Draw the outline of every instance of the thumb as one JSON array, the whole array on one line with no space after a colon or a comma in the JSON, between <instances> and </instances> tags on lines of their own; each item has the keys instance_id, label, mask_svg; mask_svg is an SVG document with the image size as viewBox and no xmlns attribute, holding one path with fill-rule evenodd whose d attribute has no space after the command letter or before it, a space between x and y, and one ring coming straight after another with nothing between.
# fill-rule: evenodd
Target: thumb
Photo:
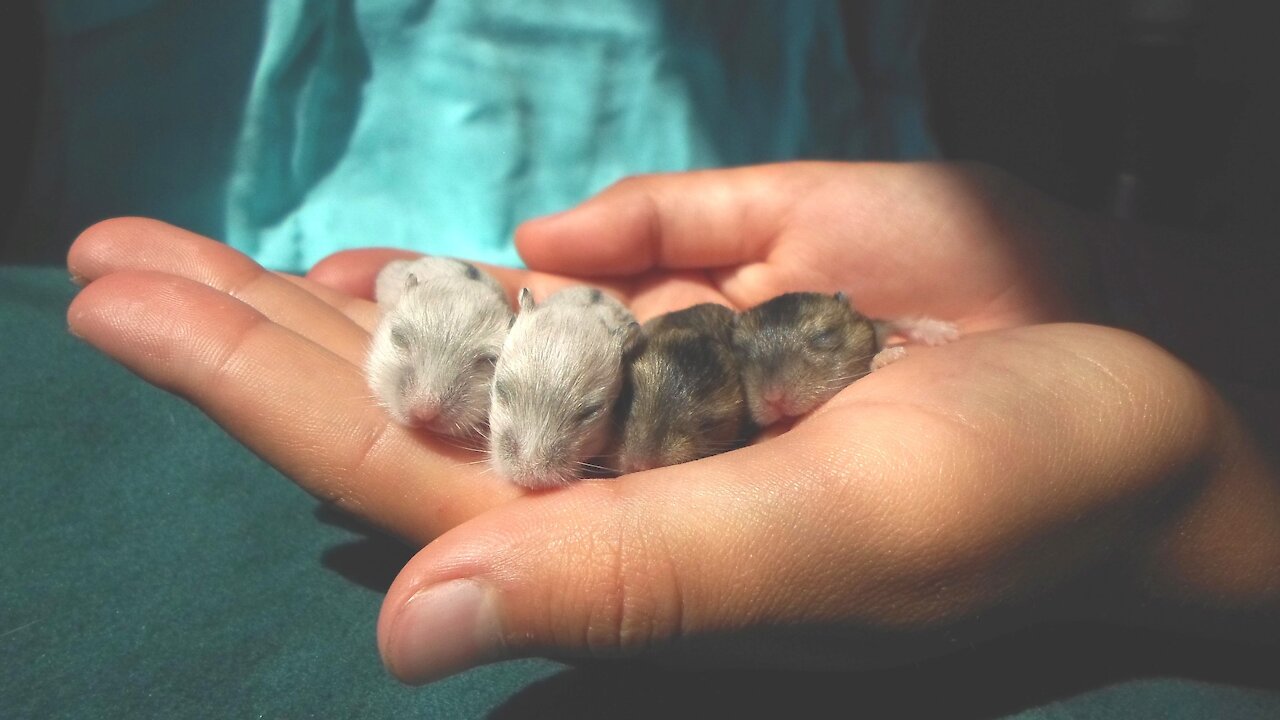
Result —
<instances>
[{"instance_id":1,"label":"thumb","mask_svg":"<svg viewBox=\"0 0 1280 720\"><path fill-rule=\"evenodd\" d=\"M385 663L394 675L407 683L426 683L483 663L528 656L574 659L650 656L703 659L731 653L741 661L744 649L687 642L707 637L742 639L742 629L773 622L816 621L813 602L830 597L830 575L795 559L830 557L817 533L796 531L796 519L811 512L795 505L809 494L795 492L795 478L785 478L758 446L693 463L632 475L610 482L587 482L559 491L524 497L458 526L426 547L405 567L388 592L378 624L379 647ZM787 657L775 648L767 656L774 662ZM769 445L787 445L785 435Z\"/></svg>"},{"instance_id":2,"label":"thumb","mask_svg":"<svg viewBox=\"0 0 1280 720\"><path fill-rule=\"evenodd\" d=\"M523 223L516 231L516 245L530 269L580 276L610 276L635 274L656 268L675 270L731 266L762 259L796 199L831 172L821 163L793 163L729 169L635 176L619 181L574 209Z\"/></svg>"}]
</instances>

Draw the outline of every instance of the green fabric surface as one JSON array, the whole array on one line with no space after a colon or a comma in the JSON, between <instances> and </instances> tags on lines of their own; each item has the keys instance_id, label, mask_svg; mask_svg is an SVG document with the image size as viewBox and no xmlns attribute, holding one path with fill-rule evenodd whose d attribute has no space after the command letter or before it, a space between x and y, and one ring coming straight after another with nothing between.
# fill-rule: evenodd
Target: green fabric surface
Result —
<instances>
[{"instance_id":1,"label":"green fabric surface","mask_svg":"<svg viewBox=\"0 0 1280 720\"><path fill-rule=\"evenodd\" d=\"M478 718L879 717L1071 719L1150 718L1280 718L1276 649L1250 649L1095 627L1046 627L905 669L865 673L667 672L625 663L572 668L541 660L516 661L482 668L425 688L405 688L386 675L377 657L373 630L382 592L409 554L408 549L322 506L229 438L195 409L139 380L66 333L65 308L75 291L64 270L0 268L0 659L0 718L389 718L393 717Z\"/></svg>"},{"instance_id":2,"label":"green fabric surface","mask_svg":"<svg viewBox=\"0 0 1280 720\"><path fill-rule=\"evenodd\" d=\"M63 270L0 270L0 480L0 659L0 718L173 717L477 717L527 682L556 671L552 662L524 661L487 668L424 690L405 688L386 675L377 657L374 629L383 589L408 555L405 548L377 534L367 534L319 504L230 438L191 406L137 379L66 332L65 309L75 290Z\"/></svg>"}]
</instances>

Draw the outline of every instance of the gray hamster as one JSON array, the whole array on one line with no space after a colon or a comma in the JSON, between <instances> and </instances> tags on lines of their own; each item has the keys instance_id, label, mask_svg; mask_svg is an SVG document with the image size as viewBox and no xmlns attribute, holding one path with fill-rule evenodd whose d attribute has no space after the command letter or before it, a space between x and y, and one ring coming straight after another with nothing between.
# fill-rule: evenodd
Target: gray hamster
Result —
<instances>
[{"instance_id":1,"label":"gray hamster","mask_svg":"<svg viewBox=\"0 0 1280 720\"><path fill-rule=\"evenodd\" d=\"M440 277L457 277L464 276L469 279L478 281L505 300L505 290L497 280L470 263L453 258L434 256L422 256L411 260L407 259L389 261L379 272L375 281L375 298L380 310L386 311L395 305L406 288L408 276L412 273L418 281Z\"/></svg>"},{"instance_id":2,"label":"gray hamster","mask_svg":"<svg viewBox=\"0 0 1280 720\"><path fill-rule=\"evenodd\" d=\"M725 306L708 303L653 318L644 325L642 345L627 368L625 389L618 409L619 427L615 458L620 471L629 473L691 461L742 445L749 418L732 337L736 314Z\"/></svg>"},{"instance_id":3,"label":"gray hamster","mask_svg":"<svg viewBox=\"0 0 1280 720\"><path fill-rule=\"evenodd\" d=\"M375 331L365 368L367 380L375 395L398 423L456 437L468 437L482 433L488 416L492 378L499 351L514 317L502 287L495 279L467 262L446 258L426 257L411 261L392 261L379 273L375 291L383 314Z\"/></svg>"},{"instance_id":4,"label":"gray hamster","mask_svg":"<svg viewBox=\"0 0 1280 720\"><path fill-rule=\"evenodd\" d=\"M561 486L587 474L595 467L588 462L602 453L607 443L613 410L622 384L624 356L633 350L639 338L639 327L625 306L596 288L573 287L554 294L539 305L527 289L521 290L519 311L499 355L494 380L490 413L490 460L500 475L514 483L533 490Z\"/></svg>"},{"instance_id":5,"label":"gray hamster","mask_svg":"<svg viewBox=\"0 0 1280 720\"><path fill-rule=\"evenodd\" d=\"M411 260L393 260L384 265L376 277L374 296L380 310L385 312L395 305L404 290L409 270L415 261ZM429 258L422 258L417 261L427 260ZM439 261L443 258L430 258ZM426 275L433 274L427 271Z\"/></svg>"},{"instance_id":6,"label":"gray hamster","mask_svg":"<svg viewBox=\"0 0 1280 720\"><path fill-rule=\"evenodd\" d=\"M957 332L954 324L934 319L872 320L855 311L844 294L799 292L780 295L740 314L735 330L734 343L740 358L744 389L753 421L762 428L783 418L806 414L873 369L872 362L888 337L895 334L934 345L956 338ZM876 365L882 365L902 355L896 352L882 356Z\"/></svg>"}]
</instances>

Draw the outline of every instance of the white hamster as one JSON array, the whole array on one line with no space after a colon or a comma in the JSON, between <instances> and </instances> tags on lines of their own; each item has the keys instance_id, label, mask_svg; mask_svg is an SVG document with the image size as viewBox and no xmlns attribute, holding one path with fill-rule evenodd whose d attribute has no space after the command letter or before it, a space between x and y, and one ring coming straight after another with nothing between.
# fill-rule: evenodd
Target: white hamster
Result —
<instances>
[{"instance_id":1,"label":"white hamster","mask_svg":"<svg viewBox=\"0 0 1280 720\"><path fill-rule=\"evenodd\" d=\"M426 257L416 260L393 260L384 265L377 275L375 285L375 299L381 311L385 312L395 305L404 290L409 270L413 263L428 260L444 261L444 258L435 258Z\"/></svg>"},{"instance_id":2,"label":"white hamster","mask_svg":"<svg viewBox=\"0 0 1280 720\"><path fill-rule=\"evenodd\" d=\"M373 336L365 370L370 388L398 423L458 437L480 434L487 420L494 365L514 317L502 287L496 280L469 263L448 258L426 257L411 261L392 261L379 273L375 291L383 314Z\"/></svg>"},{"instance_id":3,"label":"white hamster","mask_svg":"<svg viewBox=\"0 0 1280 720\"><path fill-rule=\"evenodd\" d=\"M622 383L624 357L633 350L640 336L638 325L626 307L596 288L576 287L557 292L538 306L527 289L521 291L519 312L502 348L495 373L490 414L490 458L499 475L526 488L541 489L563 485L585 475L589 460L601 454L609 438L613 411Z\"/></svg>"}]
</instances>

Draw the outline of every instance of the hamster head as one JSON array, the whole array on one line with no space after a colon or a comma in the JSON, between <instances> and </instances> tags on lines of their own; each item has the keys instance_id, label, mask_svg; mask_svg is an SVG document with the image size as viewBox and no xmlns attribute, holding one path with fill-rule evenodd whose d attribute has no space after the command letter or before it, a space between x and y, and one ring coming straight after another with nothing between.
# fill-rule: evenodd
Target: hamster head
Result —
<instances>
[{"instance_id":1,"label":"hamster head","mask_svg":"<svg viewBox=\"0 0 1280 720\"><path fill-rule=\"evenodd\" d=\"M685 330L647 334L646 341L627 368L627 382L619 408L621 429L617 445L617 460L620 470L628 473L687 462L732 449L741 441L746 415L746 405L736 359L732 347L709 334Z\"/></svg>"},{"instance_id":2,"label":"hamster head","mask_svg":"<svg viewBox=\"0 0 1280 720\"><path fill-rule=\"evenodd\" d=\"M375 300L384 311L394 306L408 287L424 282L428 283L443 279L464 279L476 281L505 301L505 292L495 279L469 262L452 258L428 255L409 260L393 260L384 265L376 277L375 286Z\"/></svg>"},{"instance_id":3,"label":"hamster head","mask_svg":"<svg viewBox=\"0 0 1280 720\"><path fill-rule=\"evenodd\" d=\"M564 485L584 475L585 463L603 451L611 428L612 413L622 384L623 358L638 337L638 326L633 322L615 328L576 304L549 303L536 308L527 290L521 293L521 308L503 346L496 367L490 412L490 446L492 463L501 476L525 488L542 489Z\"/></svg>"},{"instance_id":4,"label":"hamster head","mask_svg":"<svg viewBox=\"0 0 1280 720\"><path fill-rule=\"evenodd\" d=\"M487 419L494 368L513 315L505 301L473 278L445 276L420 281L410 274L406 289L392 308L386 312L374 334L366 370L372 389L398 423L463 438L481 432Z\"/></svg>"},{"instance_id":5,"label":"hamster head","mask_svg":"<svg viewBox=\"0 0 1280 720\"><path fill-rule=\"evenodd\" d=\"M870 362L877 349L874 326L869 320L853 310L844 294L788 293L772 299L741 314L734 333L734 343L740 360L744 391L753 421L762 428L784 418L806 414L828 400L853 381L869 372Z\"/></svg>"}]
</instances>

